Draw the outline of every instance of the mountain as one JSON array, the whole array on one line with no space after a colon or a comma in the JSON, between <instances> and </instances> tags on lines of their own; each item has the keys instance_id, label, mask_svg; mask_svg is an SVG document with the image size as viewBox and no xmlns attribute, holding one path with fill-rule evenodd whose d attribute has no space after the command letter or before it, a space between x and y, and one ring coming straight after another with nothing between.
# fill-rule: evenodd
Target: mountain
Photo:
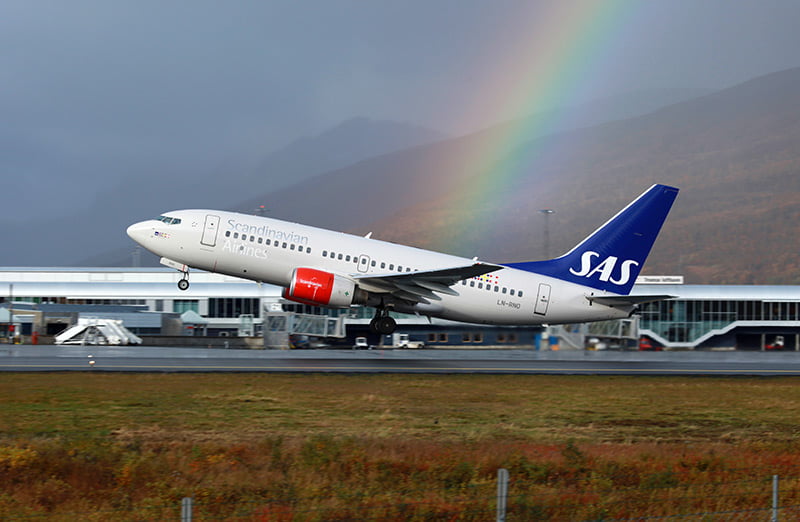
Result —
<instances>
[{"instance_id":1,"label":"mountain","mask_svg":"<svg viewBox=\"0 0 800 522\"><path fill-rule=\"evenodd\" d=\"M567 107L504 123L464 136L422 145L370 158L318 176L310 177L291 186L258 195L234 206L235 211L250 212L259 204L266 202L273 215L282 219L338 229L356 229L365 223L376 222L396 212L402 213L420 202L453 189L453 183L471 177L477 165L472 162L474 151L487 148L487 144L503 140L505 147L521 146L531 139L541 137L543 132L565 132L647 113L668 105L708 93L707 89L654 89L621 96L609 97L573 107ZM291 150L302 153L301 140ZM513 128L523 128L526 132L512 132ZM538 121L546 121L549 125L538 125Z\"/></svg>"}]
</instances>

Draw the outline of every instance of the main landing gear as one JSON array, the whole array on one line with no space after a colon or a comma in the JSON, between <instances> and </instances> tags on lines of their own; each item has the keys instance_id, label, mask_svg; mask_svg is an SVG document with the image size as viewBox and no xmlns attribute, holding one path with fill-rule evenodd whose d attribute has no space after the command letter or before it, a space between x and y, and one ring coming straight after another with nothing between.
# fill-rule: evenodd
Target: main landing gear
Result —
<instances>
[{"instance_id":1,"label":"main landing gear","mask_svg":"<svg viewBox=\"0 0 800 522\"><path fill-rule=\"evenodd\" d=\"M376 310L376 315L370 322L370 330L374 333L385 335L392 334L395 330L397 325L395 319L389 316L389 313L385 307L381 307Z\"/></svg>"}]
</instances>

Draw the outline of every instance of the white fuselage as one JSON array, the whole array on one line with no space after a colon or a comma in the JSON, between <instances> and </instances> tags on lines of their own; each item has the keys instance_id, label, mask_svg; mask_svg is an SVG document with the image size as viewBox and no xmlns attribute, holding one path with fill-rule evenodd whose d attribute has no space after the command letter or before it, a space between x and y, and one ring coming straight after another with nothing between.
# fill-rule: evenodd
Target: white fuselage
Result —
<instances>
[{"instance_id":1,"label":"white fuselage","mask_svg":"<svg viewBox=\"0 0 800 522\"><path fill-rule=\"evenodd\" d=\"M131 226L128 232L137 242L155 254L190 267L287 287L296 268L308 267L347 277L378 276L445 269L473 264L473 260L435 252L268 218L214 210L183 210L168 213L175 223L154 220L144 221ZM633 308L612 307L588 301L587 296L615 295L558 279L506 267L491 273L458 282L450 287L459 295L438 294L442 299L414 305L412 312L464 322L512 325L558 324L613 319L627 316ZM365 290L375 292L381 291L366 284Z\"/></svg>"}]
</instances>

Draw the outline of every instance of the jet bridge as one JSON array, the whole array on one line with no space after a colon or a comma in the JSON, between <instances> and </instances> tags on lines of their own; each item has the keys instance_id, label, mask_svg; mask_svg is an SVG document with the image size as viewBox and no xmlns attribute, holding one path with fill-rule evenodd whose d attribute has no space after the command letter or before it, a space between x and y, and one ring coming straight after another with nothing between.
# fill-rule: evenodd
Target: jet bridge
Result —
<instances>
[{"instance_id":1,"label":"jet bridge","mask_svg":"<svg viewBox=\"0 0 800 522\"><path fill-rule=\"evenodd\" d=\"M290 347L290 335L304 335L322 338L344 338L346 335L342 316L337 318L320 315L303 314L288 312L265 312L263 320L264 347L270 349L285 349Z\"/></svg>"},{"instance_id":2,"label":"jet bridge","mask_svg":"<svg viewBox=\"0 0 800 522\"><path fill-rule=\"evenodd\" d=\"M584 350L587 346L586 338L597 338L611 346L623 347L637 344L639 337L639 321L637 315L630 318L587 323L560 325L553 325L549 327L549 335L556 336L570 349Z\"/></svg>"}]
</instances>

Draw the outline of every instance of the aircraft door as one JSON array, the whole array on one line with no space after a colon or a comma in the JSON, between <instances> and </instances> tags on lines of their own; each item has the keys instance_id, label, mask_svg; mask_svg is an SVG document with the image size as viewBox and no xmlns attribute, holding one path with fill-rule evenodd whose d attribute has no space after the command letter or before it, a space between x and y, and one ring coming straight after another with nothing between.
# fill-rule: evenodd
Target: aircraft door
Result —
<instances>
[{"instance_id":1,"label":"aircraft door","mask_svg":"<svg viewBox=\"0 0 800 522\"><path fill-rule=\"evenodd\" d=\"M219 227L220 220L219 216L207 215L205 221L201 242L202 245L213 247L216 245L217 232Z\"/></svg>"},{"instance_id":2,"label":"aircraft door","mask_svg":"<svg viewBox=\"0 0 800 522\"><path fill-rule=\"evenodd\" d=\"M550 299L551 287L549 284L541 283L539 285L537 298L536 300L534 312L535 314L544 316L546 315Z\"/></svg>"},{"instance_id":3,"label":"aircraft door","mask_svg":"<svg viewBox=\"0 0 800 522\"><path fill-rule=\"evenodd\" d=\"M363 273L367 273L369 268L370 260L369 256L365 255L360 255L358 259L358 272Z\"/></svg>"}]
</instances>

